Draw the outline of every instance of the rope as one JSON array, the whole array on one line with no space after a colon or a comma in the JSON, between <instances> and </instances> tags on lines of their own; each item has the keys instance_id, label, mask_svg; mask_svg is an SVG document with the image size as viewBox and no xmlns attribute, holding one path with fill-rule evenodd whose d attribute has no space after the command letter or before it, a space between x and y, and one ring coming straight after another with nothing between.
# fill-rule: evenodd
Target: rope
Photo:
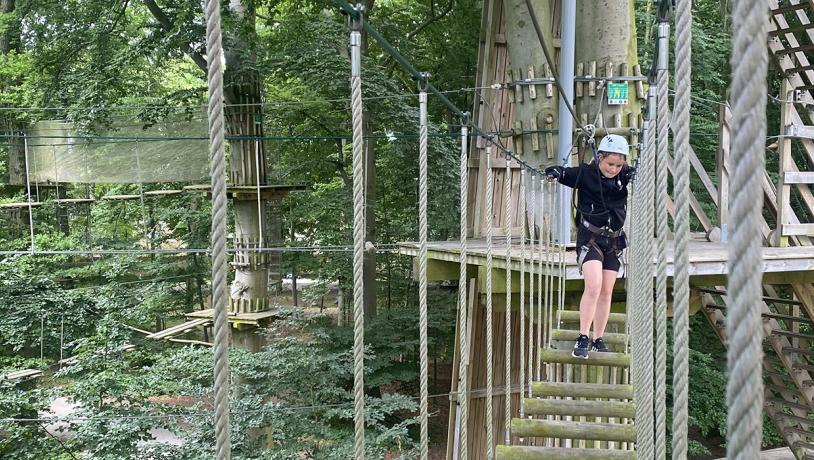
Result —
<instances>
[{"instance_id":1,"label":"rope","mask_svg":"<svg viewBox=\"0 0 814 460\"><path fill-rule=\"evenodd\" d=\"M727 403L729 407L727 425L727 459L749 459L758 458L762 437L763 384L762 380L763 336L760 305L762 276L761 237L759 222L763 203L760 183L765 167L763 139L766 133L766 81L768 56L766 47L768 18L768 6L765 1L738 1L733 12L732 67L732 126L736 127L732 141L732 152L741 157L732 161L730 192L730 213L729 272L727 288L729 302L726 329L729 345L727 353L728 360Z\"/></svg>"},{"instance_id":2,"label":"rope","mask_svg":"<svg viewBox=\"0 0 814 460\"><path fill-rule=\"evenodd\" d=\"M520 374L519 378L521 385L526 385L526 348L528 345L529 355L529 379L531 375L531 347L530 343L531 339L531 332L530 328L533 323L531 316L529 318L529 336L528 334L529 345L526 344L526 328L525 319L526 315L524 302L525 298L525 228L526 222L525 199L525 191L526 171L521 168L520 181L519 206L520 230L519 240L520 242L520 293L519 301L520 323L520 361L519 359ZM521 393L520 400L520 418L525 417L525 395ZM531 386L529 380L528 391L529 398L531 396Z\"/></svg>"},{"instance_id":3,"label":"rope","mask_svg":"<svg viewBox=\"0 0 814 460\"><path fill-rule=\"evenodd\" d=\"M643 207L645 214L641 219L644 224L645 246L641 257L646 268L644 272L642 299L649 313L653 310L653 258L654 196L655 190L654 186L656 150L656 88L651 86L648 92L647 134L645 138L645 153L637 171L637 182L643 185L642 195L645 203ZM654 351L655 355L655 380L654 384L655 400L655 458L666 458L666 324L667 320L666 309L655 310L656 336Z\"/></svg>"},{"instance_id":4,"label":"rope","mask_svg":"<svg viewBox=\"0 0 814 460\"><path fill-rule=\"evenodd\" d=\"M428 455L428 362L427 313L427 234L428 230L427 213L427 205L428 183L427 177L428 161L427 126L427 93L422 89L419 94L420 113L419 120L420 137L419 160L419 291L420 317L419 323L420 339L420 443L421 459L426 460Z\"/></svg>"},{"instance_id":5,"label":"rope","mask_svg":"<svg viewBox=\"0 0 814 460\"><path fill-rule=\"evenodd\" d=\"M530 311L534 311L534 289L535 279L534 275L535 269L535 238L536 234L535 230L537 217L536 212L537 205L536 200L536 182L535 175L532 173L530 181L531 189L530 193L531 199L529 207L530 222L529 225L530 251L529 290L529 307ZM540 350L541 344L542 318L539 311L537 311L536 335L535 338L534 350ZM541 364L539 359L534 361L535 367L535 378L538 382L541 378L541 373L540 368Z\"/></svg>"},{"instance_id":6,"label":"rope","mask_svg":"<svg viewBox=\"0 0 814 460\"><path fill-rule=\"evenodd\" d=\"M29 151L28 138L24 136L24 156L26 172L26 191L29 222L30 242L30 253L34 255L36 248L34 233L34 227L31 190L29 160ZM39 193L37 199L40 200Z\"/></svg>"},{"instance_id":7,"label":"rope","mask_svg":"<svg viewBox=\"0 0 814 460\"><path fill-rule=\"evenodd\" d=\"M545 196L544 191L545 181L544 176L540 176L539 183L539 189L540 200L539 207L540 211L539 215L540 221L538 247L537 245L539 259L537 275L537 307L538 313L543 324L543 329L542 344L546 343L548 332L548 324L544 322L546 317L543 308L543 289L544 249L543 239L544 237L544 224L545 216L543 212Z\"/></svg>"},{"instance_id":8,"label":"rope","mask_svg":"<svg viewBox=\"0 0 814 460\"><path fill-rule=\"evenodd\" d=\"M486 195L485 214L486 248L486 310L485 314L486 332L486 381L487 395L485 399L486 443L487 459L491 460L493 456L493 439L494 439L492 418L493 382L493 330L492 315L493 311L492 294L492 280L493 258L492 250L493 224L493 216L494 184L491 155L488 155L486 168Z\"/></svg>"},{"instance_id":9,"label":"rope","mask_svg":"<svg viewBox=\"0 0 814 460\"><path fill-rule=\"evenodd\" d=\"M352 30L350 34L351 62L351 78L353 141L353 206L354 216L353 229L354 249L353 253L354 305L354 343L353 347L354 363L354 386L355 460L363 460L365 453L364 424L364 316L363 293L364 286L363 267L365 228L365 208L363 158L363 112L361 78L361 45L360 20L352 20ZM362 11L357 11L359 19Z\"/></svg>"},{"instance_id":10,"label":"rope","mask_svg":"<svg viewBox=\"0 0 814 460\"><path fill-rule=\"evenodd\" d=\"M689 336L689 259L687 247L689 239L689 204L690 196L689 133L691 74L691 28L692 16L690 0L678 0L676 7L675 54L676 89L673 130L675 146L674 178L675 214L674 219L675 227L674 276L673 288L674 310L673 322L674 344L673 384L673 436L672 451L673 459L683 459L687 458L688 388Z\"/></svg>"},{"instance_id":11,"label":"rope","mask_svg":"<svg viewBox=\"0 0 814 460\"><path fill-rule=\"evenodd\" d=\"M657 146L655 176L655 215L656 235L655 254L659 256L657 260L655 285L657 328L657 336L656 345L658 349L657 359L662 360L662 350L666 350L666 329L662 329L661 317L666 314L667 305L666 300L666 258L662 256L666 250L666 242L668 230L667 209L668 140L669 132L668 79L666 47L664 52L659 55L657 79ZM658 31L660 41L669 40L669 22L661 22Z\"/></svg>"},{"instance_id":12,"label":"rope","mask_svg":"<svg viewBox=\"0 0 814 460\"><path fill-rule=\"evenodd\" d=\"M226 232L227 204L225 176L226 161L224 140L223 83L220 0L207 0L205 6L208 73L208 120L211 157L212 215L212 300L214 311L214 379L216 458L220 460L229 460L231 456L229 400L230 391L229 386L230 374L228 352L230 329L227 318L228 299L227 286Z\"/></svg>"},{"instance_id":13,"label":"rope","mask_svg":"<svg viewBox=\"0 0 814 460\"><path fill-rule=\"evenodd\" d=\"M507 157L505 166L504 191L505 213L504 230L506 237L506 266L505 275L506 281L505 316L504 320L505 324L505 351L504 362L505 374L504 381L506 386L504 412L504 423L505 427L504 440L504 445L511 445L511 434L510 430L511 422L511 395L509 387L511 380L511 347L512 323L511 319L512 285L511 250L512 252L512 229L513 219L511 193L512 178L511 163ZM524 362L520 360L521 368ZM520 382L522 385L522 378Z\"/></svg>"},{"instance_id":14,"label":"rope","mask_svg":"<svg viewBox=\"0 0 814 460\"><path fill-rule=\"evenodd\" d=\"M467 460L468 444L467 434L468 426L468 366L467 313L468 309L467 288L467 217L468 195L468 132L466 123L462 123L462 128L460 160L460 240L459 263L459 313L458 334L460 346L458 401L460 408L459 416L456 422L460 425L459 450L459 459ZM487 147L487 156L491 153L491 149Z\"/></svg>"}]
</instances>

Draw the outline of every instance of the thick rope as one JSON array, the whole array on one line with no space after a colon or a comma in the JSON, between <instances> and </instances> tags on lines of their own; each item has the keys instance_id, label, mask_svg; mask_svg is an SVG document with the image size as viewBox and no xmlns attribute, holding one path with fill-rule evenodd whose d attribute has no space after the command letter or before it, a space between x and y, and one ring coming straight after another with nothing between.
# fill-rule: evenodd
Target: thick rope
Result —
<instances>
[{"instance_id":1,"label":"thick rope","mask_svg":"<svg viewBox=\"0 0 814 460\"><path fill-rule=\"evenodd\" d=\"M520 295L520 310L524 312L526 303L525 290L526 231L527 223L526 192L526 170L521 170L520 197L520 204L521 232L520 236L521 254ZM528 316L529 320L528 327L527 360L527 385L528 397L532 398L532 388L531 383L533 376L533 339L534 321L533 308L529 304Z\"/></svg>"},{"instance_id":2,"label":"thick rope","mask_svg":"<svg viewBox=\"0 0 814 460\"><path fill-rule=\"evenodd\" d=\"M520 356L519 365L521 388L527 384L526 379L526 351L527 345L529 352L529 370L531 361L530 347L531 334L530 330L528 335L529 345L526 342L526 327L525 320L526 316L524 300L525 290L524 278L525 276L525 225L526 221L525 204L525 189L526 173L525 169L521 169L520 176L519 210L520 226L520 288L519 306L520 320ZM525 417L525 391L521 390L520 399L520 418ZM529 383L528 388L528 394L531 398L531 387ZM530 317L529 324L529 328L533 324Z\"/></svg>"},{"instance_id":3,"label":"thick rope","mask_svg":"<svg viewBox=\"0 0 814 460\"><path fill-rule=\"evenodd\" d=\"M760 307L762 274L761 235L759 224L763 202L760 181L765 172L764 143L766 132L766 99L768 3L757 0L743 0L736 3L733 13L733 49L730 62L733 70L731 87L734 134L732 141L732 152L741 158L733 158L730 188L730 230L728 280L728 304L726 330L729 343L727 354L728 359L727 404L729 408L727 424L727 459L758 459L762 436L763 384L762 380L763 336Z\"/></svg>"},{"instance_id":4,"label":"thick rope","mask_svg":"<svg viewBox=\"0 0 814 460\"><path fill-rule=\"evenodd\" d=\"M689 202L690 198L689 133L691 74L691 0L678 0L676 4L675 55L676 68L674 123L673 128L675 147L674 184L675 206L675 235L673 301L674 309L673 321L674 343L673 386L673 436L672 451L673 459L685 459L687 455L688 392L689 332L689 258L687 249L689 238Z\"/></svg>"},{"instance_id":5,"label":"thick rope","mask_svg":"<svg viewBox=\"0 0 814 460\"><path fill-rule=\"evenodd\" d=\"M459 447L459 459L466 460L468 451L468 441L467 437L468 427L468 360L469 356L467 336L467 316L468 312L467 285L467 217L468 195L468 130L466 124L462 122L461 135L460 170L460 240L459 263L459 310L458 335L460 347L459 370L458 403L460 410L457 422L460 428ZM491 154L491 149L487 147L487 155Z\"/></svg>"},{"instance_id":6,"label":"thick rope","mask_svg":"<svg viewBox=\"0 0 814 460\"><path fill-rule=\"evenodd\" d=\"M364 420L364 321L363 289L364 287L363 270L365 227L365 208L363 158L363 113L361 79L361 35L356 24L361 19L356 19L351 35L351 64L352 70L351 83L353 138L353 206L354 214L353 231L354 249L353 253L354 305L354 343L353 347L354 363L354 392L355 456L356 460L363 460L365 455Z\"/></svg>"},{"instance_id":7,"label":"thick rope","mask_svg":"<svg viewBox=\"0 0 814 460\"><path fill-rule=\"evenodd\" d=\"M656 291L656 305L657 331L656 345L657 349L657 359L661 359L662 350L666 350L666 331L659 329L662 315L666 315L666 260L664 256L666 249L666 242L668 230L667 209L668 194L667 187L668 161L669 110L668 101L668 71L666 65L667 59L663 57L664 65L659 65L657 76L657 142L655 192L655 207L656 239L655 254L658 255L657 260L655 285ZM659 35L669 37L669 23L659 23Z\"/></svg>"},{"instance_id":8,"label":"thick rope","mask_svg":"<svg viewBox=\"0 0 814 460\"><path fill-rule=\"evenodd\" d=\"M505 347L504 366L505 370L504 383L505 387L504 422L505 427L504 434L504 445L511 445L511 370L512 320L511 315L512 295L512 275L511 262L513 213L512 208L512 175L510 158L506 158L504 178L504 201L505 205L504 230L506 237L506 260L505 281L506 285L505 308L505 315L504 319L505 325L504 333L505 339ZM524 361L520 361L522 367ZM521 400L523 391L521 389Z\"/></svg>"},{"instance_id":9,"label":"thick rope","mask_svg":"<svg viewBox=\"0 0 814 460\"><path fill-rule=\"evenodd\" d=\"M530 197L531 197L529 209L530 217L529 229L530 237L530 259L529 282L529 309L534 311L534 301L535 271L536 267L535 262L535 248L536 226L537 215L536 182L535 176L532 172L530 184L531 186ZM540 350L541 346L542 318L540 312L537 310L536 336L535 341L534 350ZM537 381L541 380L540 360L538 358L535 362L535 378Z\"/></svg>"},{"instance_id":10,"label":"thick rope","mask_svg":"<svg viewBox=\"0 0 814 460\"><path fill-rule=\"evenodd\" d=\"M212 297L214 324L213 350L214 358L214 392L216 459L227 460L231 458L229 391L230 375L228 351L230 330L227 317L228 299L227 282L228 270L226 252L227 237L226 233L227 207L226 186L225 182L226 164L224 139L223 84L221 22L219 0L207 0L205 6L207 55L208 111L208 123L211 160L212 214Z\"/></svg>"},{"instance_id":11,"label":"thick rope","mask_svg":"<svg viewBox=\"0 0 814 460\"><path fill-rule=\"evenodd\" d=\"M653 267L654 245L653 246L655 175L654 169L656 158L656 113L657 107L656 88L650 87L648 94L648 105L653 108L648 110L648 117L649 123L648 134L645 139L646 145L644 157L637 171L638 179L643 185L642 195L645 202L644 208L646 215L641 218L646 227L644 233L646 238L642 259L645 266L642 297L648 313L653 311ZM655 393L655 458L666 458L666 322L667 317L666 309L660 309L655 312L656 333L654 350L655 356L655 381L654 385Z\"/></svg>"},{"instance_id":12,"label":"thick rope","mask_svg":"<svg viewBox=\"0 0 814 460\"><path fill-rule=\"evenodd\" d=\"M538 213L540 220L540 231L537 249L539 260L537 278L537 310L543 324L542 344L546 343L548 332L548 324L544 322L546 317L543 308L543 294L544 246L543 242L544 232L544 220L545 218L543 210L545 204L544 185L546 181L542 175L539 180L539 191L540 199L539 206L540 212Z\"/></svg>"},{"instance_id":13,"label":"thick rope","mask_svg":"<svg viewBox=\"0 0 814 460\"><path fill-rule=\"evenodd\" d=\"M420 113L419 122L420 151L419 156L419 301L420 311L419 315L420 349L420 443L421 459L426 460L428 456L428 379L427 294L427 234L428 230L427 213L428 176L427 109L427 92L422 89L419 94Z\"/></svg>"},{"instance_id":14,"label":"thick rope","mask_svg":"<svg viewBox=\"0 0 814 460\"><path fill-rule=\"evenodd\" d=\"M486 176L485 236L486 240L486 309L485 313L486 333L486 395L485 399L486 443L487 459L491 460L493 456L493 442L494 438L493 427L493 413L493 324L492 320L493 308L492 300L493 295L492 284L493 254L492 247L494 213L493 209L494 193L494 182L491 155L487 157Z\"/></svg>"}]
</instances>

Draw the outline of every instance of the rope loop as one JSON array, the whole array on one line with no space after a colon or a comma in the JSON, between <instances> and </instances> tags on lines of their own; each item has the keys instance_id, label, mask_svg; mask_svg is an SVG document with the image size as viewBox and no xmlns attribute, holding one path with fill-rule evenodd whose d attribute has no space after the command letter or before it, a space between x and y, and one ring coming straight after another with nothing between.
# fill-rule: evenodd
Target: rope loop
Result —
<instances>
[{"instance_id":1,"label":"rope loop","mask_svg":"<svg viewBox=\"0 0 814 460\"><path fill-rule=\"evenodd\" d=\"M364 13L366 9L364 5L360 3L358 3L352 8L356 14L348 14L348 22L349 28L353 31L359 32L363 29L364 19Z\"/></svg>"},{"instance_id":2,"label":"rope loop","mask_svg":"<svg viewBox=\"0 0 814 460\"><path fill-rule=\"evenodd\" d=\"M432 75L428 72L422 72L419 74L418 83L418 90L421 92L426 92L428 89L429 83L429 79Z\"/></svg>"}]
</instances>

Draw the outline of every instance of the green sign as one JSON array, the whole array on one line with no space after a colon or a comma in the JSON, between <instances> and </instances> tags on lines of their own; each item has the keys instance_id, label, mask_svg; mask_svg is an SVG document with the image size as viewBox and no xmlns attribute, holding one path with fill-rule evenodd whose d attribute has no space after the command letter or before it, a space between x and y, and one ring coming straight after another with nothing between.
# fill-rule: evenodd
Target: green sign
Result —
<instances>
[{"instance_id":1,"label":"green sign","mask_svg":"<svg viewBox=\"0 0 814 460\"><path fill-rule=\"evenodd\" d=\"M628 88L628 83L609 83L607 88L608 96L608 105L626 105L629 103Z\"/></svg>"}]
</instances>

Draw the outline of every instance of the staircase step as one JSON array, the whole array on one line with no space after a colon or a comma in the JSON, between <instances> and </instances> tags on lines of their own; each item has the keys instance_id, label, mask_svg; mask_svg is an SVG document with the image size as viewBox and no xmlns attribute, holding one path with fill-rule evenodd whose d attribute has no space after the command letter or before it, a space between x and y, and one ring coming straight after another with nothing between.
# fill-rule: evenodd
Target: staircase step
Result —
<instances>
[{"instance_id":1,"label":"staircase step","mask_svg":"<svg viewBox=\"0 0 814 460\"><path fill-rule=\"evenodd\" d=\"M536 396L561 397L588 398L619 399L633 399L633 385L617 384L573 383L545 382L532 382L532 394Z\"/></svg>"},{"instance_id":2,"label":"staircase step","mask_svg":"<svg viewBox=\"0 0 814 460\"><path fill-rule=\"evenodd\" d=\"M560 320L564 322L579 322L579 311L571 310L564 310L560 312ZM626 313L611 313L608 320L608 324L624 324L626 320Z\"/></svg>"},{"instance_id":3,"label":"staircase step","mask_svg":"<svg viewBox=\"0 0 814 460\"><path fill-rule=\"evenodd\" d=\"M772 334L776 335L780 335L807 340L811 340L814 341L814 335L805 334L796 332L778 329L774 329L776 330L772 330Z\"/></svg>"},{"instance_id":4,"label":"staircase step","mask_svg":"<svg viewBox=\"0 0 814 460\"><path fill-rule=\"evenodd\" d=\"M793 353L805 355L810 356L814 356L814 350L806 348L783 347L781 352L788 353Z\"/></svg>"},{"instance_id":5,"label":"staircase step","mask_svg":"<svg viewBox=\"0 0 814 460\"><path fill-rule=\"evenodd\" d=\"M579 335L579 332L574 330L560 329L554 329L552 332L552 339L562 341L575 341ZM606 344L618 344L620 345L625 343L626 334L614 333L605 333L602 338Z\"/></svg>"},{"instance_id":6,"label":"staircase step","mask_svg":"<svg viewBox=\"0 0 814 460\"><path fill-rule=\"evenodd\" d=\"M811 411L811 408L807 405L778 398L769 397L765 399L765 402L769 403L776 406L780 407L785 406L802 410Z\"/></svg>"},{"instance_id":7,"label":"staircase step","mask_svg":"<svg viewBox=\"0 0 814 460\"><path fill-rule=\"evenodd\" d=\"M624 353L602 352L589 352L589 357L586 359L578 358L571 356L572 350L541 349L539 359L545 363L557 363L583 365L615 366L622 367L629 367L630 363L630 355Z\"/></svg>"},{"instance_id":8,"label":"staircase step","mask_svg":"<svg viewBox=\"0 0 814 460\"><path fill-rule=\"evenodd\" d=\"M580 460L584 459L589 460L637 460L637 455L635 451L631 451L607 449L591 449L569 448L542 447L524 446L510 446L498 445L496 452L496 460Z\"/></svg>"},{"instance_id":9,"label":"staircase step","mask_svg":"<svg viewBox=\"0 0 814 460\"><path fill-rule=\"evenodd\" d=\"M780 411L778 411L777 416L790 420L794 421L802 425L810 426L814 426L814 420L803 417L798 416ZM814 435L813 434L808 436Z\"/></svg>"},{"instance_id":10,"label":"staircase step","mask_svg":"<svg viewBox=\"0 0 814 460\"><path fill-rule=\"evenodd\" d=\"M528 398L525 401L525 413L529 415L552 415L596 417L635 418L635 407L633 402L586 400L548 399Z\"/></svg>"},{"instance_id":11,"label":"staircase step","mask_svg":"<svg viewBox=\"0 0 814 460\"><path fill-rule=\"evenodd\" d=\"M634 424L626 425L614 423L601 423L566 421L535 420L515 418L511 423L511 431L513 436L524 437L545 437L565 439L578 439L604 441L635 442L636 436Z\"/></svg>"}]
</instances>

